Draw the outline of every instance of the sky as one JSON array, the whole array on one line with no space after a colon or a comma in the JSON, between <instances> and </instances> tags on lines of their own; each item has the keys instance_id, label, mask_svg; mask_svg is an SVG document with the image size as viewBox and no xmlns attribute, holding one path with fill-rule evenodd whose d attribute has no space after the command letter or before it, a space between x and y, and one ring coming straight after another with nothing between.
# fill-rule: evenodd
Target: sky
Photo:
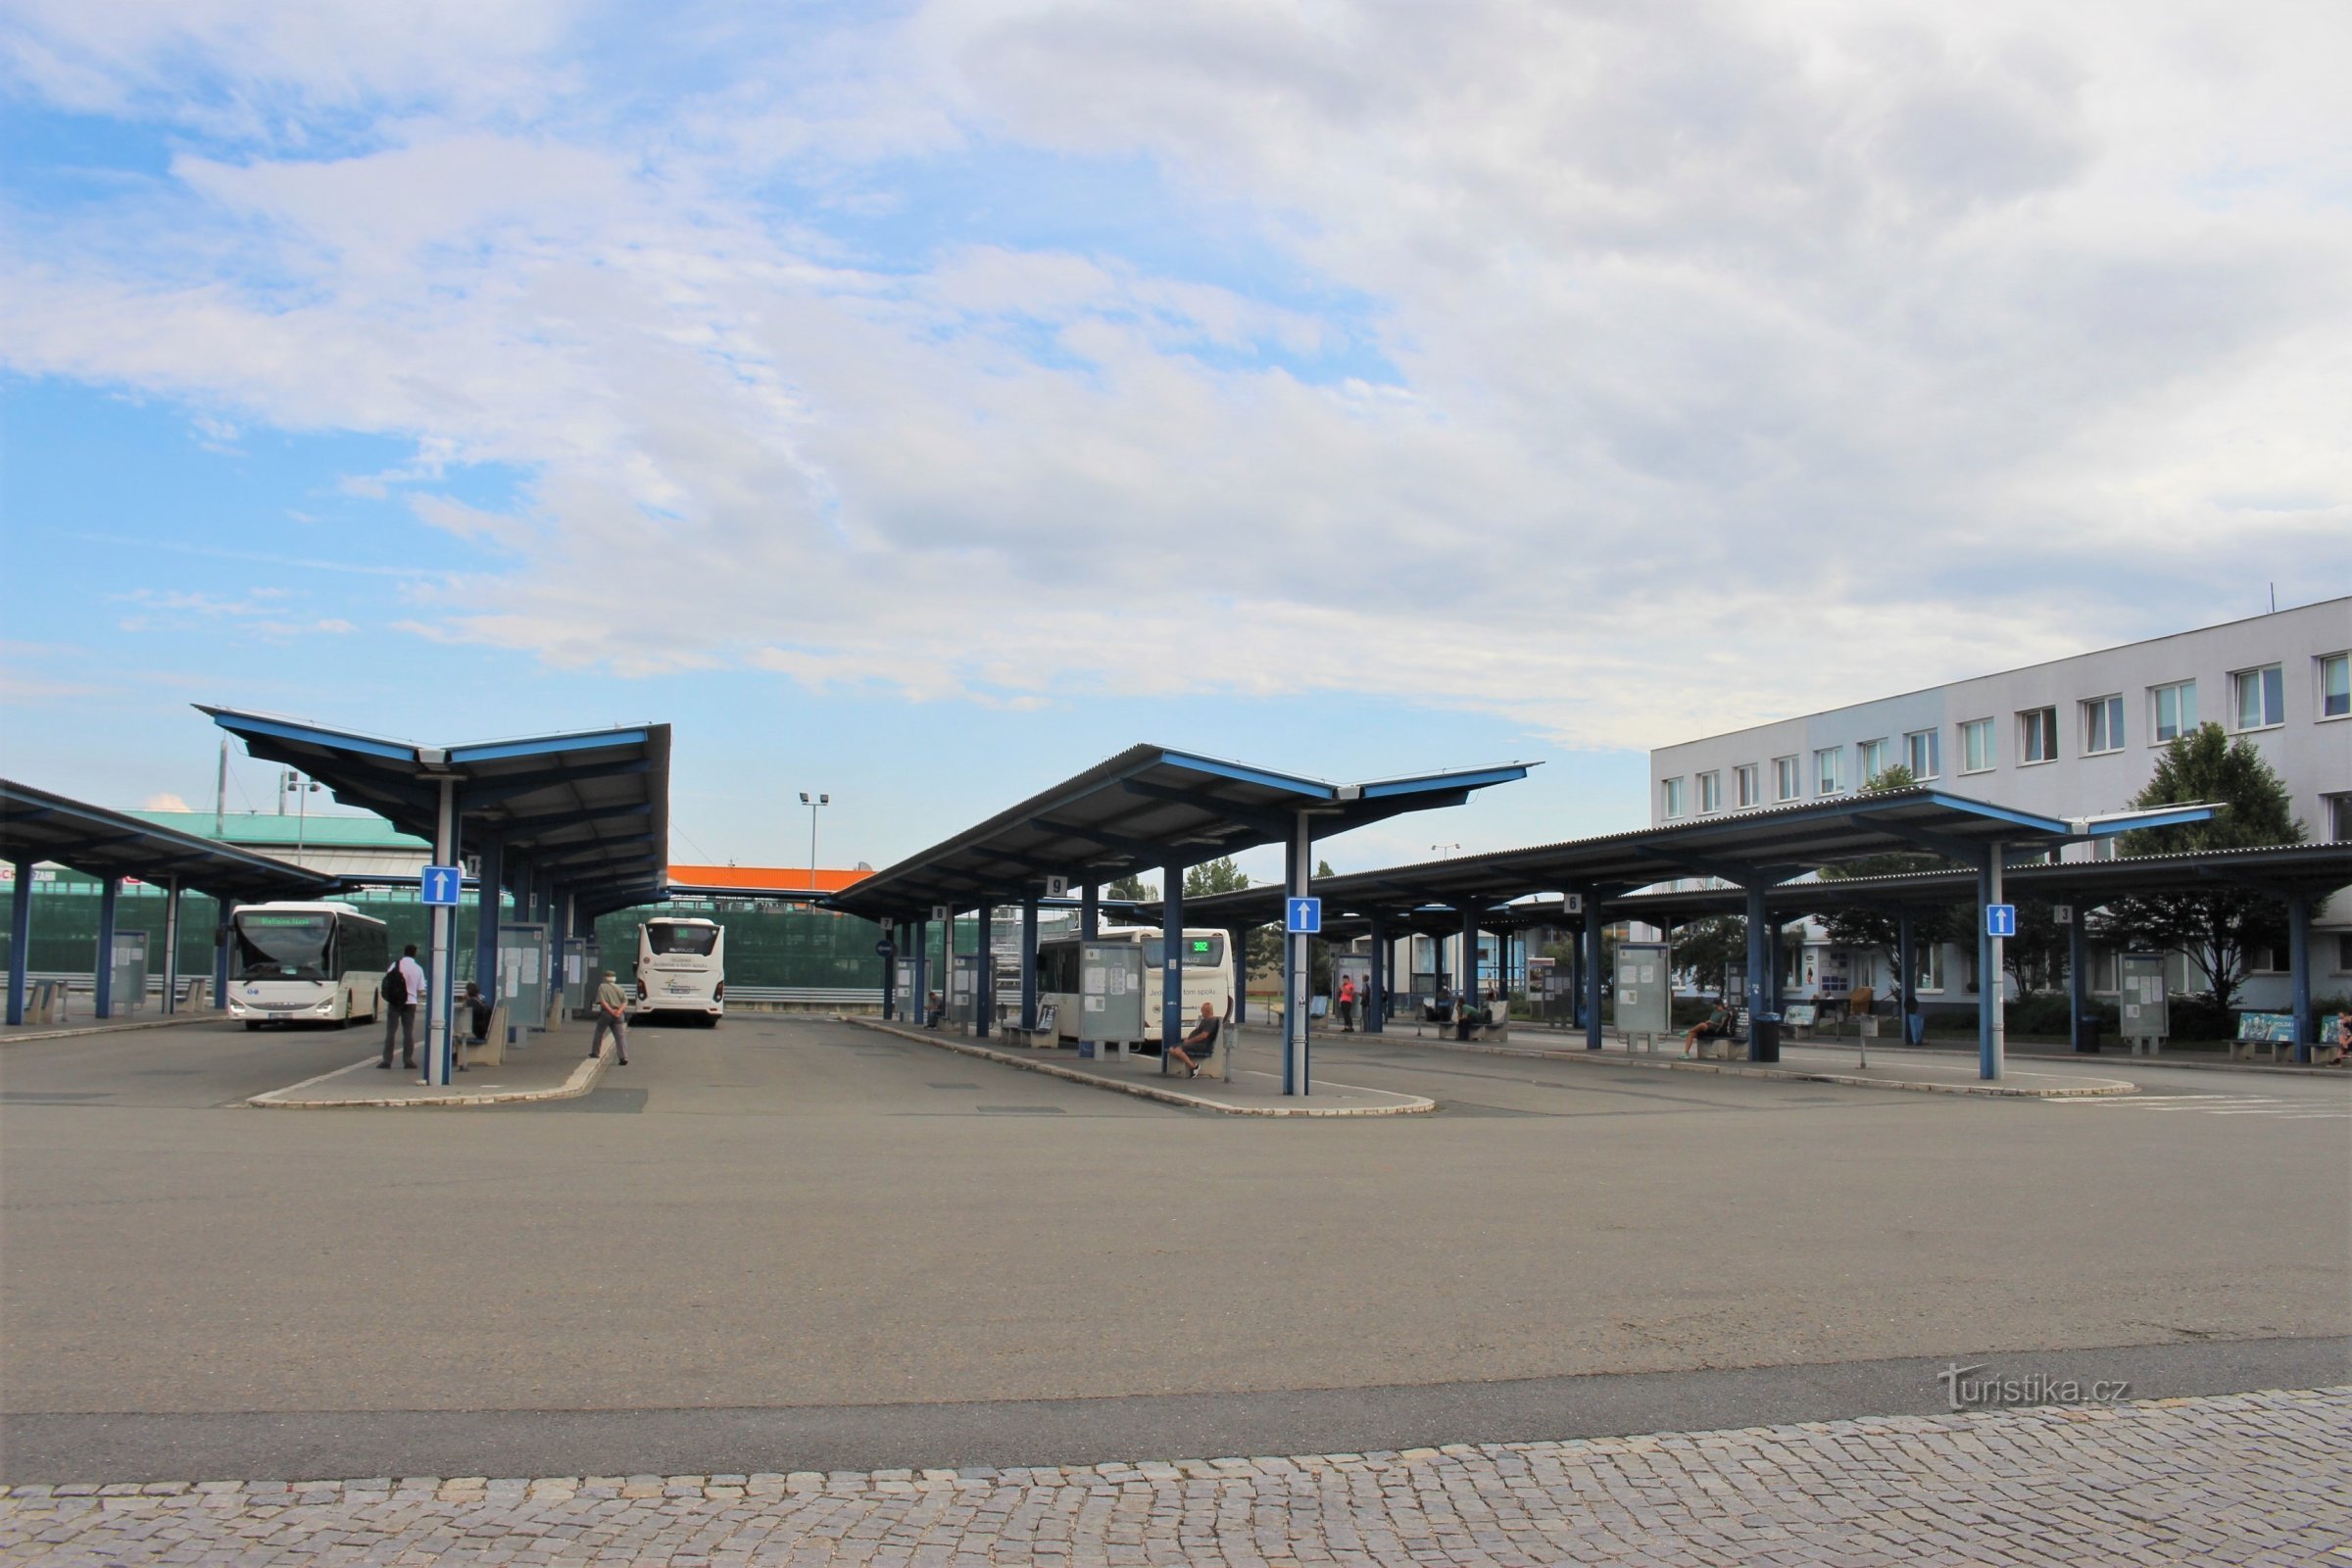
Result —
<instances>
[{"instance_id":1,"label":"sky","mask_svg":"<svg viewBox=\"0 0 2352 1568\"><path fill-rule=\"evenodd\" d=\"M2352 8L2295 3L1773 3L951 0L891 5L4 0L0 21L0 542L6 561L0 689L9 776L115 806L212 802L218 735L190 703L220 703L434 744L660 718L675 725L672 858L793 865L808 853L800 790L826 790L819 858L886 864L1140 740L1342 781L1513 760L1543 762L1529 781L1329 844L1339 870L1614 830L1645 822L1647 747L2341 594L2351 587ZM273 769L237 759L228 808L273 806Z\"/></svg>"}]
</instances>

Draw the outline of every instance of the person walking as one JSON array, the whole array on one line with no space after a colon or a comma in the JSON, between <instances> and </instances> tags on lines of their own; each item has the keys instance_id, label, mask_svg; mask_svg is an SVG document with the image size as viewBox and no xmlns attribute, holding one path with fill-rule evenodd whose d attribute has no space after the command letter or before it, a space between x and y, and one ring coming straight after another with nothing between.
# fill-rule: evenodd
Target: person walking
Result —
<instances>
[{"instance_id":1,"label":"person walking","mask_svg":"<svg viewBox=\"0 0 2352 1568\"><path fill-rule=\"evenodd\" d=\"M605 1037L609 1030L616 1044L616 1064L626 1066L625 999L617 984L615 971L607 969L596 994L597 1018L588 1056L594 1057L600 1054Z\"/></svg>"},{"instance_id":2,"label":"person walking","mask_svg":"<svg viewBox=\"0 0 2352 1568\"><path fill-rule=\"evenodd\" d=\"M403 1068L416 1069L416 1026L417 1010L425 996L425 974L416 960L416 946L410 943L399 959L387 971L378 989L385 1005L385 1033L379 1069L390 1070L396 1038L401 1044Z\"/></svg>"},{"instance_id":3,"label":"person walking","mask_svg":"<svg viewBox=\"0 0 2352 1568\"><path fill-rule=\"evenodd\" d=\"M1354 1033L1354 1019L1356 1000L1356 988L1352 974L1342 977L1339 991L1338 1002L1342 1033Z\"/></svg>"}]
</instances>

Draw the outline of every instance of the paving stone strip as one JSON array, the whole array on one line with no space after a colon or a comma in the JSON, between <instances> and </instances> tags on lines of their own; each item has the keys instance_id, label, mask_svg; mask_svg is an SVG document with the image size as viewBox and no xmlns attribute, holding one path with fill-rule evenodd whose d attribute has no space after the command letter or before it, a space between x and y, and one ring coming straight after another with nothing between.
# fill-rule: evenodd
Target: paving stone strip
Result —
<instances>
[{"instance_id":1,"label":"paving stone strip","mask_svg":"<svg viewBox=\"0 0 2352 1568\"><path fill-rule=\"evenodd\" d=\"M502 1479L486 1477L24 1486L0 1490L0 1561L48 1564L361 1564L930 1565L1205 1565L1821 1564L2352 1564L2352 1494L2342 1463L2352 1429L2352 1387L1548 1443L1452 1446L1393 1452L1013 1469Z\"/></svg>"}]
</instances>

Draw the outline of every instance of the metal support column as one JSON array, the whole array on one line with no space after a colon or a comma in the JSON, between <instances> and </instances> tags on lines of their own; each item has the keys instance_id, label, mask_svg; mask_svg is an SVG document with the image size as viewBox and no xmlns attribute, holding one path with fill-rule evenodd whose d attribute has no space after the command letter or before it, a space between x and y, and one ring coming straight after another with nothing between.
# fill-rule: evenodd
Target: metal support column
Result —
<instances>
[{"instance_id":1,"label":"metal support column","mask_svg":"<svg viewBox=\"0 0 2352 1568\"><path fill-rule=\"evenodd\" d=\"M103 880L97 938L97 957L94 975L94 1016L101 1021L113 1016L113 960L121 877L111 876Z\"/></svg>"},{"instance_id":2,"label":"metal support column","mask_svg":"<svg viewBox=\"0 0 2352 1568\"><path fill-rule=\"evenodd\" d=\"M230 924L237 901L222 895L218 901L213 997L213 1008L224 1012L228 1004L228 985L232 941Z\"/></svg>"},{"instance_id":3,"label":"metal support column","mask_svg":"<svg viewBox=\"0 0 2352 1568\"><path fill-rule=\"evenodd\" d=\"M454 1078L455 907L435 906L430 912L431 953L427 980L427 1031L424 1082L448 1086ZM439 795L434 849L436 865L457 864L458 839L457 779L451 774L438 778Z\"/></svg>"},{"instance_id":4,"label":"metal support column","mask_svg":"<svg viewBox=\"0 0 2352 1568\"><path fill-rule=\"evenodd\" d=\"M2003 846L1997 843L1988 846L1980 864L1977 922L1979 955L1980 1039L1980 1079L1997 1081L2003 1076L2005 1052L2005 986L2003 976L2003 942L1989 934L1988 907L2002 902Z\"/></svg>"},{"instance_id":5,"label":"metal support column","mask_svg":"<svg viewBox=\"0 0 2352 1568\"><path fill-rule=\"evenodd\" d=\"M1604 963L1603 924L1598 897L1593 891L1585 892L1584 950L1582 960L1582 976L1586 1050L1595 1052L1602 1050L1602 978Z\"/></svg>"},{"instance_id":6,"label":"metal support column","mask_svg":"<svg viewBox=\"0 0 2352 1568\"><path fill-rule=\"evenodd\" d=\"M167 896L163 978L164 982L162 1010L167 1016L177 1012L178 980L178 948L181 906L181 890L177 877L172 877L167 881Z\"/></svg>"},{"instance_id":7,"label":"metal support column","mask_svg":"<svg viewBox=\"0 0 2352 1568\"><path fill-rule=\"evenodd\" d=\"M2288 926L2288 949L2294 1061L2309 1065L2316 1037L2313 1016L2310 975L2310 899L2306 892L2297 889L2286 896Z\"/></svg>"},{"instance_id":8,"label":"metal support column","mask_svg":"<svg viewBox=\"0 0 2352 1568\"><path fill-rule=\"evenodd\" d=\"M1097 940L1100 934L1100 886L1088 880L1080 889L1079 933L1082 942ZM1093 1043L1086 1033L1085 998L1081 995L1078 1022L1082 1054L1092 1054ZM1083 948L1081 954L1081 984L1083 988Z\"/></svg>"},{"instance_id":9,"label":"metal support column","mask_svg":"<svg viewBox=\"0 0 2352 1568\"><path fill-rule=\"evenodd\" d=\"M1227 931L1235 979L1235 990L1231 1000L1231 1024L1237 1027L1247 1020L1248 956L1248 940L1250 928L1247 926L1236 926Z\"/></svg>"},{"instance_id":10,"label":"metal support column","mask_svg":"<svg viewBox=\"0 0 2352 1568\"><path fill-rule=\"evenodd\" d=\"M503 837L486 833L478 849L479 866L477 886L474 977L484 996L495 1004L499 994L497 964L504 864ZM560 939L554 950L560 966L562 947Z\"/></svg>"},{"instance_id":11,"label":"metal support column","mask_svg":"<svg viewBox=\"0 0 2352 1568\"><path fill-rule=\"evenodd\" d=\"M1183 943L1184 866L1171 860L1163 864L1162 972L1161 983L1162 1008L1160 1072L1164 1076L1171 1070L1173 1049L1181 1043L1189 1029L1191 1020L1185 1017L1182 985Z\"/></svg>"},{"instance_id":12,"label":"metal support column","mask_svg":"<svg viewBox=\"0 0 2352 1568\"><path fill-rule=\"evenodd\" d=\"M1363 1026L1365 1033L1378 1034L1385 1032L1391 956L1385 924L1377 914L1369 918L1369 958Z\"/></svg>"},{"instance_id":13,"label":"metal support column","mask_svg":"<svg viewBox=\"0 0 2352 1568\"><path fill-rule=\"evenodd\" d=\"M2070 1050L2079 1052L2082 1050L2084 1024L2089 1011L2088 991L2088 947L2085 917L2088 909L2078 906L2068 929L2069 969L2068 988L2070 1010Z\"/></svg>"},{"instance_id":14,"label":"metal support column","mask_svg":"<svg viewBox=\"0 0 2352 1568\"><path fill-rule=\"evenodd\" d=\"M1756 1018L1758 1012L1770 1010L1769 996L1770 954L1772 935L1765 906L1765 887L1760 884L1745 888L1745 918L1746 956L1745 995L1749 1023L1746 1058L1752 1062L1764 1060Z\"/></svg>"},{"instance_id":15,"label":"metal support column","mask_svg":"<svg viewBox=\"0 0 2352 1568\"><path fill-rule=\"evenodd\" d=\"M1896 986L1901 1029L1906 1044L1911 1043L1910 1031L1917 1004L1915 934L1909 906L1897 907Z\"/></svg>"},{"instance_id":16,"label":"metal support column","mask_svg":"<svg viewBox=\"0 0 2352 1568\"><path fill-rule=\"evenodd\" d=\"M34 861L28 858L14 861L10 923L10 962L5 1021L10 1025L22 1025L24 1019L28 979L31 896Z\"/></svg>"},{"instance_id":17,"label":"metal support column","mask_svg":"<svg viewBox=\"0 0 2352 1568\"><path fill-rule=\"evenodd\" d=\"M1039 932L1039 898L1033 893L1023 899L1021 912L1020 957L1020 1004L1021 1028L1025 1031L1035 1030L1039 1025L1037 955Z\"/></svg>"},{"instance_id":18,"label":"metal support column","mask_svg":"<svg viewBox=\"0 0 2352 1568\"><path fill-rule=\"evenodd\" d=\"M1456 1024L1468 1017L1473 1006L1484 1006L1480 992L1480 933L1478 923L1478 906L1466 903L1460 908L1462 927L1460 935L1461 951L1461 983L1457 991Z\"/></svg>"},{"instance_id":19,"label":"metal support column","mask_svg":"<svg viewBox=\"0 0 2352 1568\"><path fill-rule=\"evenodd\" d=\"M995 998L994 994L995 976L993 942L994 905L982 902L977 907L976 922L977 960L974 981L974 1027L977 1038L986 1039L991 1036L994 1024Z\"/></svg>"},{"instance_id":20,"label":"metal support column","mask_svg":"<svg viewBox=\"0 0 2352 1568\"><path fill-rule=\"evenodd\" d=\"M1307 1022L1308 996L1312 982L1306 936L1289 934L1287 928L1283 940L1283 1094L1306 1097L1311 1089ZM1311 819L1303 812L1298 812L1291 841L1286 846L1285 885L1287 898L1310 897L1311 844Z\"/></svg>"},{"instance_id":21,"label":"metal support column","mask_svg":"<svg viewBox=\"0 0 2352 1568\"><path fill-rule=\"evenodd\" d=\"M925 1026L929 1023L927 980L928 922L920 919L902 922L902 930L910 953L908 975L909 985L909 1015L916 1028Z\"/></svg>"}]
</instances>

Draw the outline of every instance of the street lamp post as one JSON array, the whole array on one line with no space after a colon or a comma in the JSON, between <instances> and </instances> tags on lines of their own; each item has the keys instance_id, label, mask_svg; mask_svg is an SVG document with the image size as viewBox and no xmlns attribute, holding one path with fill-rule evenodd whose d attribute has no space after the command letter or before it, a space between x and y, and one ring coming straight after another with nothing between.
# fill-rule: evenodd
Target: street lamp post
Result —
<instances>
[{"instance_id":1,"label":"street lamp post","mask_svg":"<svg viewBox=\"0 0 2352 1568\"><path fill-rule=\"evenodd\" d=\"M800 792L800 801L810 808L811 817L809 862L810 876L810 891L812 898L818 892L817 881L817 815L819 808L830 804L830 794Z\"/></svg>"},{"instance_id":2,"label":"street lamp post","mask_svg":"<svg viewBox=\"0 0 2352 1568\"><path fill-rule=\"evenodd\" d=\"M292 769L285 769L280 772L278 813L282 817L284 794L294 793L298 803L297 863L301 863L307 849L307 795L319 789L320 785Z\"/></svg>"}]
</instances>

